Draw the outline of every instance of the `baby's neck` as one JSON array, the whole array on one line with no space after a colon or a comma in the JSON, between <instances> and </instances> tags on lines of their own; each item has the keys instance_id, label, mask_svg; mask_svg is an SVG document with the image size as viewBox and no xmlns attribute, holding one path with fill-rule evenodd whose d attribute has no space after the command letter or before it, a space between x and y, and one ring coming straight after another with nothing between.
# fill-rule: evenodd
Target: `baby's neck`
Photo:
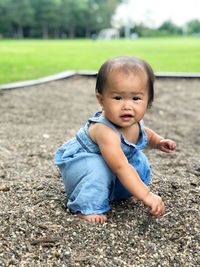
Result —
<instances>
[{"instance_id":1,"label":"baby's neck","mask_svg":"<svg viewBox=\"0 0 200 267\"><path fill-rule=\"evenodd\" d=\"M136 123L129 127L125 128L121 128L116 126L120 133L122 134L125 139L131 143L136 144L139 138L140 132L140 127L139 123Z\"/></svg>"}]
</instances>

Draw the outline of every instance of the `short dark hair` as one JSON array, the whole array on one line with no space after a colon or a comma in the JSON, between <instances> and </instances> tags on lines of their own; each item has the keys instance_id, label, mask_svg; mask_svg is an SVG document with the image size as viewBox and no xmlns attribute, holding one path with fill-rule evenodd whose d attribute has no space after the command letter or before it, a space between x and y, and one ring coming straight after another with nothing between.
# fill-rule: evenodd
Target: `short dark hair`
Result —
<instances>
[{"instance_id":1,"label":"short dark hair","mask_svg":"<svg viewBox=\"0 0 200 267\"><path fill-rule=\"evenodd\" d=\"M115 57L108 60L101 66L98 72L96 82L96 93L102 94L106 86L108 76L110 72L114 69L120 69L126 72L136 70L144 70L147 75L148 96L148 106L149 108L152 104L154 97L154 86L155 76L151 66L145 61L145 60L130 56L118 56L120 57Z\"/></svg>"}]
</instances>

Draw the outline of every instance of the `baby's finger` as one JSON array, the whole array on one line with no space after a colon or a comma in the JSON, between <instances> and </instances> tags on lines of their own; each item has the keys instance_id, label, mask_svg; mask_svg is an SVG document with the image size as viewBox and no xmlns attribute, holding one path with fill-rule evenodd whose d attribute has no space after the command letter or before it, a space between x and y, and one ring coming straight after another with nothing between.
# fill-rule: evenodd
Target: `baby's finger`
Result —
<instances>
[{"instance_id":1,"label":"baby's finger","mask_svg":"<svg viewBox=\"0 0 200 267\"><path fill-rule=\"evenodd\" d=\"M150 212L153 216L157 216L158 210L159 209L155 206L156 207L152 207L150 211Z\"/></svg>"},{"instance_id":2,"label":"baby's finger","mask_svg":"<svg viewBox=\"0 0 200 267\"><path fill-rule=\"evenodd\" d=\"M162 216L165 212L165 206L163 202L161 205L157 206L153 209L151 209L151 214L154 216Z\"/></svg>"},{"instance_id":3,"label":"baby's finger","mask_svg":"<svg viewBox=\"0 0 200 267\"><path fill-rule=\"evenodd\" d=\"M176 147L176 143L172 141L169 141L167 145L170 150L174 150Z\"/></svg>"}]
</instances>

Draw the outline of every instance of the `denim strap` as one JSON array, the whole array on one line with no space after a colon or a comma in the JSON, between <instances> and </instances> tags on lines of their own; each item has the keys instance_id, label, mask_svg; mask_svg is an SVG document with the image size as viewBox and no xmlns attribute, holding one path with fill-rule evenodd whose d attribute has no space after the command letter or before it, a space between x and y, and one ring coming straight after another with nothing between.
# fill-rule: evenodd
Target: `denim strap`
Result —
<instances>
[{"instance_id":1,"label":"denim strap","mask_svg":"<svg viewBox=\"0 0 200 267\"><path fill-rule=\"evenodd\" d=\"M79 143L88 153L92 153L93 152L89 150L89 149L79 137L77 133L76 135L76 138Z\"/></svg>"}]
</instances>

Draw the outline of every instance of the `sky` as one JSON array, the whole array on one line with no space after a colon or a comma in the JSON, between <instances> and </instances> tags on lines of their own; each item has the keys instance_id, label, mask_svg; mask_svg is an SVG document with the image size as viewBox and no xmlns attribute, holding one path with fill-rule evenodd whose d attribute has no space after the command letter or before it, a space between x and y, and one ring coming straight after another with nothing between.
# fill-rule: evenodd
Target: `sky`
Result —
<instances>
[{"instance_id":1,"label":"sky","mask_svg":"<svg viewBox=\"0 0 200 267\"><path fill-rule=\"evenodd\" d=\"M125 21L129 18L137 23L143 22L147 25L153 27L159 27L164 21L169 20L173 22L178 26L183 26L187 22L192 19L196 19L200 20L200 0L126 0L128 4L124 4L120 5L117 11L117 14L114 18L118 20Z\"/></svg>"}]
</instances>

